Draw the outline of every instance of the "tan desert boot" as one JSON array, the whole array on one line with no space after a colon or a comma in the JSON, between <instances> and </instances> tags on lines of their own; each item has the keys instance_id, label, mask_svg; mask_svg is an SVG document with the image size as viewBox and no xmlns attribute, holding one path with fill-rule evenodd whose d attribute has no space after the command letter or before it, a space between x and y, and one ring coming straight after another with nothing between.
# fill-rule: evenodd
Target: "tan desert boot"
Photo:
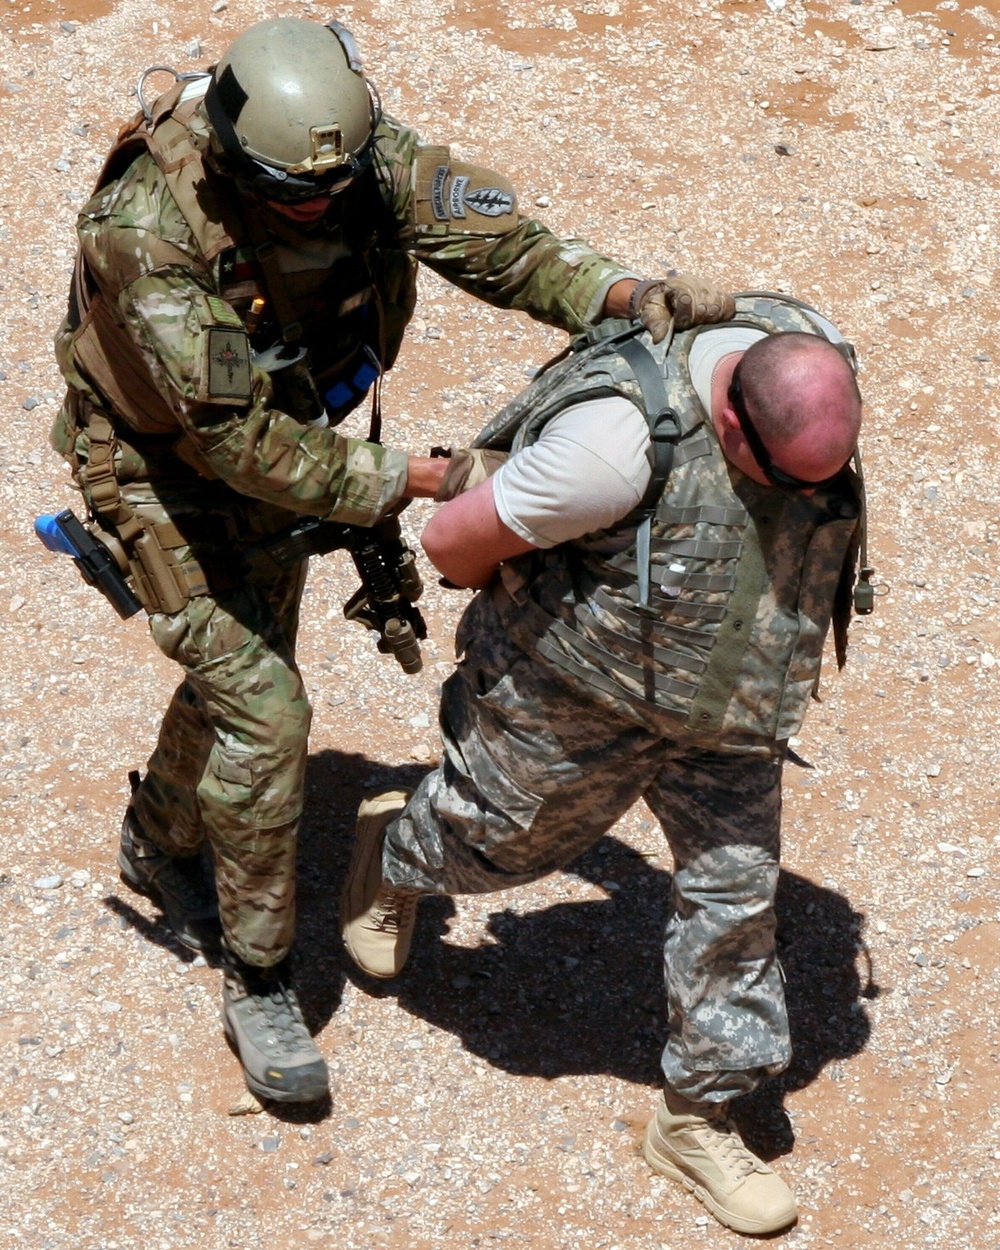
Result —
<instances>
[{"instance_id":1,"label":"tan desert boot","mask_svg":"<svg viewBox=\"0 0 1000 1250\"><path fill-rule=\"evenodd\" d=\"M655 1115L648 1124L643 1145L644 1158L654 1170L680 1182L698 1198L721 1224L741 1233L755 1235L771 1234L787 1227L797 1220L796 1198L784 1182L745 1146L738 1131L725 1114L724 1106L706 1116L704 1106L692 1104L669 1091L660 1097Z\"/></svg>"},{"instance_id":2,"label":"tan desert boot","mask_svg":"<svg viewBox=\"0 0 1000 1250\"><path fill-rule=\"evenodd\" d=\"M359 808L352 859L341 898L341 930L348 953L359 968L375 978L390 979L402 971L408 959L415 925L418 894L394 889L382 880L381 852L385 827L403 811L410 796L409 791L391 791L363 801Z\"/></svg>"}]
</instances>

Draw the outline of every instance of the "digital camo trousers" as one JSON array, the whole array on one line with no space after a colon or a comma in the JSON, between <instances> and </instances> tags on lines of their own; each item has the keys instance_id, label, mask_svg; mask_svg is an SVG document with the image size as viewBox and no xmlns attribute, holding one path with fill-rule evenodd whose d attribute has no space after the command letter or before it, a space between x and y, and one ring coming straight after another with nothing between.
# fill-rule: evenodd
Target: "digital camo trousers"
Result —
<instances>
[{"instance_id":1,"label":"digital camo trousers","mask_svg":"<svg viewBox=\"0 0 1000 1250\"><path fill-rule=\"evenodd\" d=\"M208 840L213 854L222 923L227 945L240 959L257 966L272 966L286 956L294 936L296 836L301 813L310 716L308 700L294 657L299 602L305 575L305 565L267 577L249 576L222 592L194 597L176 614L152 613L149 628L162 652L183 667L184 676L167 710L134 807L141 828L164 852L179 855L194 854ZM191 512L179 519L178 508L191 506L191 500L152 499L149 484L131 484L122 491L149 518L164 506L163 517L191 525Z\"/></svg>"},{"instance_id":2,"label":"digital camo trousers","mask_svg":"<svg viewBox=\"0 0 1000 1250\"><path fill-rule=\"evenodd\" d=\"M717 751L669 740L586 702L492 630L481 631L443 691L440 719L443 744L442 765L423 780L403 814L386 831L382 870L390 883L422 892L482 893L527 883L565 865L592 845L641 797L662 825L674 859L671 914L663 947L669 1032L661 1063L667 1084L693 1102L724 1102L787 1067L791 1054L781 975L776 955L774 902L779 864L781 758L773 755Z\"/></svg>"}]
</instances>

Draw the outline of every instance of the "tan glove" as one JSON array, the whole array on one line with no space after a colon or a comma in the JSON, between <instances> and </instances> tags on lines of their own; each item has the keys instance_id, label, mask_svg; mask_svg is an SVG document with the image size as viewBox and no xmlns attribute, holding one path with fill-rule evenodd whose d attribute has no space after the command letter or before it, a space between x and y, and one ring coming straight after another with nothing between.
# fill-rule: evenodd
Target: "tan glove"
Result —
<instances>
[{"instance_id":1,"label":"tan glove","mask_svg":"<svg viewBox=\"0 0 1000 1250\"><path fill-rule=\"evenodd\" d=\"M677 330L686 330L695 325L729 320L735 315L735 303L732 295L695 275L673 274L663 279L652 279L639 282L632 292L629 303L629 311L633 320L639 320L650 333L655 344L667 336L672 320Z\"/></svg>"},{"instance_id":2,"label":"tan glove","mask_svg":"<svg viewBox=\"0 0 1000 1250\"><path fill-rule=\"evenodd\" d=\"M454 498L478 485L498 470L508 457L507 453L488 449L460 449L451 452L450 461L437 492L434 497L436 502L444 502Z\"/></svg>"}]
</instances>

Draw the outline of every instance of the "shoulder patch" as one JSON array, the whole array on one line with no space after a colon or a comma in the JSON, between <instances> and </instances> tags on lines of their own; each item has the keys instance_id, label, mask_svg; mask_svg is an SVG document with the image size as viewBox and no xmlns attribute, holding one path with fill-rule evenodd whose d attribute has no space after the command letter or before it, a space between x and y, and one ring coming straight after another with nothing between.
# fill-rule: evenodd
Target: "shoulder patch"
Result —
<instances>
[{"instance_id":1,"label":"shoulder patch","mask_svg":"<svg viewBox=\"0 0 1000 1250\"><path fill-rule=\"evenodd\" d=\"M427 146L420 149L416 159L416 226L421 227L436 226L451 227L462 233L483 234L507 233L518 225L517 199L513 184L503 176L490 170L451 159L448 148Z\"/></svg>"},{"instance_id":2,"label":"shoulder patch","mask_svg":"<svg viewBox=\"0 0 1000 1250\"><path fill-rule=\"evenodd\" d=\"M249 402L252 396L252 375L248 337L244 330L215 325L206 329L204 336L206 345L200 399L204 402L232 403L236 401Z\"/></svg>"}]
</instances>

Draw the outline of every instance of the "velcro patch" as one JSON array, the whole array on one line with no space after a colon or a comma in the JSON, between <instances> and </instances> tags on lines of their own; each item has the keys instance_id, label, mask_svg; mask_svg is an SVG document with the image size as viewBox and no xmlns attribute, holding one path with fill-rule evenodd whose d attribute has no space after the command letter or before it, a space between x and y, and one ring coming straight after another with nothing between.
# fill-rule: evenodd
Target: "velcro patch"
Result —
<instances>
[{"instance_id":1,"label":"velcro patch","mask_svg":"<svg viewBox=\"0 0 1000 1250\"><path fill-rule=\"evenodd\" d=\"M206 295L207 302L213 321L220 326L228 326L241 329L243 324L238 315L232 307L226 300L214 295Z\"/></svg>"},{"instance_id":2,"label":"velcro patch","mask_svg":"<svg viewBox=\"0 0 1000 1250\"><path fill-rule=\"evenodd\" d=\"M418 226L452 225L463 233L497 234L513 230L518 224L517 200L513 184L500 174L474 165L451 160L448 148L426 147L419 152L417 159L417 180L416 213Z\"/></svg>"},{"instance_id":3,"label":"velcro patch","mask_svg":"<svg viewBox=\"0 0 1000 1250\"><path fill-rule=\"evenodd\" d=\"M206 343L206 361L202 373L204 393L199 398L205 402L229 402L238 401L249 402L252 397L252 375L248 337L245 331L224 327L207 327L204 332Z\"/></svg>"}]
</instances>

